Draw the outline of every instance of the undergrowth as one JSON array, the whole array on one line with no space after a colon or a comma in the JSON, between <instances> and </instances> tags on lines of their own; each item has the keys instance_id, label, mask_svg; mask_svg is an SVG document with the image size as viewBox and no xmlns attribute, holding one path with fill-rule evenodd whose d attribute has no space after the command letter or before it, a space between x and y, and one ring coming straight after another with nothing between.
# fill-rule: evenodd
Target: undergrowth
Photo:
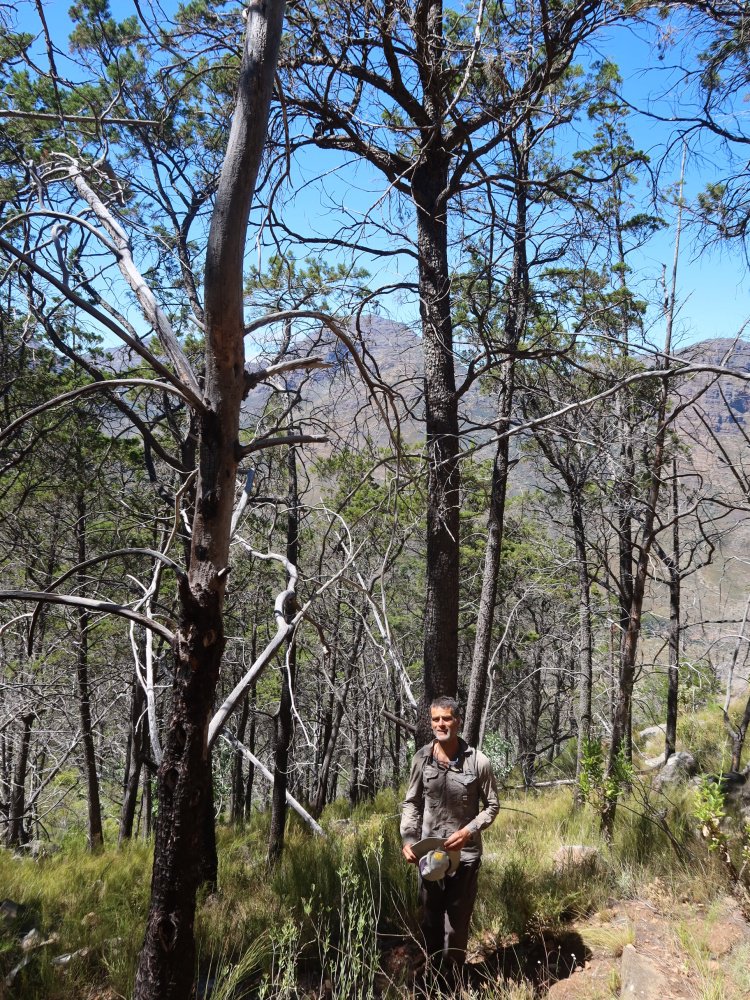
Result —
<instances>
[{"instance_id":1,"label":"undergrowth","mask_svg":"<svg viewBox=\"0 0 750 1000\"><path fill-rule=\"evenodd\" d=\"M239 1000L241 996L291 998L324 989L331 997L410 997L409 975L388 982L378 964L383 941L409 940L417 926L415 873L401 858L396 794L388 792L346 814L340 803L322 816L326 838L314 837L294 819L290 821L284 855L273 871L266 866L267 817L256 814L243 830L218 829L220 891L200 897L195 921L201 988L215 1000ZM612 845L601 841L595 808L575 808L570 788L506 798L497 821L487 833L474 931L497 940L533 934L605 907L610 899L638 895L656 879L665 892L704 898L723 889L721 867L695 833L694 804L690 793L673 794L670 801L637 785L622 801ZM23 905L20 915L3 926L0 973L4 978L21 959L20 935L35 926L45 939L57 934L57 940L31 952L29 964L17 975L12 994L27 1000L68 1000L90 996L93 988L109 989L108 997L129 997L147 909L151 859L150 847L139 841L90 856L83 843L68 840L60 853L35 861L0 850L0 894ZM554 855L563 843L595 846L597 855L583 865L555 865ZM523 985L497 985L496 996L523 996ZM52 964L53 957L89 949L62 968Z\"/></svg>"}]
</instances>

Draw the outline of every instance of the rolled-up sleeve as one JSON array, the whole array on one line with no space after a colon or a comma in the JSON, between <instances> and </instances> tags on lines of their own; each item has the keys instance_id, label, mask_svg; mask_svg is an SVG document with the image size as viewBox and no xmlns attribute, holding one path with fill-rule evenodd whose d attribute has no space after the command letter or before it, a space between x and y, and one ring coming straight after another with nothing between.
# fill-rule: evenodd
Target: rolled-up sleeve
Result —
<instances>
[{"instance_id":1,"label":"rolled-up sleeve","mask_svg":"<svg viewBox=\"0 0 750 1000\"><path fill-rule=\"evenodd\" d=\"M499 810L499 800L496 780L490 761L484 754L477 752L476 759L477 773L484 807L468 825L468 829L473 833L479 832L490 826L498 814Z\"/></svg>"},{"instance_id":2,"label":"rolled-up sleeve","mask_svg":"<svg viewBox=\"0 0 750 1000\"><path fill-rule=\"evenodd\" d=\"M422 824L424 809L424 794L422 774L422 760L420 756L416 756L412 762L408 787L402 807L400 830L402 843L411 845L421 840Z\"/></svg>"}]
</instances>

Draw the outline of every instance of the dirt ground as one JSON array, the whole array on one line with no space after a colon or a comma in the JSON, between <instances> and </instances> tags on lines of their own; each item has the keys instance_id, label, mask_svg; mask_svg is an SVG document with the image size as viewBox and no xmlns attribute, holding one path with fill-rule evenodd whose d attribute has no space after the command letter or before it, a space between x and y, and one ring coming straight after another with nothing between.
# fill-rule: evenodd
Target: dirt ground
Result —
<instances>
[{"instance_id":1,"label":"dirt ground","mask_svg":"<svg viewBox=\"0 0 750 1000\"><path fill-rule=\"evenodd\" d=\"M642 899L618 901L606 909L570 925L521 940L514 938L498 941L488 934L471 942L467 957L469 996L497 996L500 984L532 984L535 996L552 1000L685 1000L750 1000L750 926L733 900L727 896L707 905L670 898L658 881L650 885ZM416 969L421 968L419 952L413 941L400 941L383 954L384 981L410 983ZM622 956L627 948L629 953L625 965Z\"/></svg>"},{"instance_id":2,"label":"dirt ground","mask_svg":"<svg viewBox=\"0 0 750 1000\"><path fill-rule=\"evenodd\" d=\"M625 995L663 1000L741 1000L750 998L750 927L732 898L723 898L707 906L668 899L657 883L652 886L648 898L622 902L574 926L586 948L586 957L570 976L552 985L547 993L548 1000L604 1000ZM632 944L644 970L644 984L640 987L622 982L622 953L627 944Z\"/></svg>"}]
</instances>

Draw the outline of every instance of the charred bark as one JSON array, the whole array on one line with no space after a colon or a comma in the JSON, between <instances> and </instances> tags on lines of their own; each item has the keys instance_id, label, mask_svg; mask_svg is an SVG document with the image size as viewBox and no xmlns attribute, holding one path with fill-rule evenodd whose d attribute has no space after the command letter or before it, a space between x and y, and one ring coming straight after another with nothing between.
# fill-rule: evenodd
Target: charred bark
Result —
<instances>
[{"instance_id":1,"label":"charred bark","mask_svg":"<svg viewBox=\"0 0 750 1000\"><path fill-rule=\"evenodd\" d=\"M143 761L147 758L149 748L148 729L144 715L146 702L145 693L138 678L134 674L128 740L128 752L119 833L119 844L132 837Z\"/></svg>"},{"instance_id":2,"label":"charred bark","mask_svg":"<svg viewBox=\"0 0 750 1000\"><path fill-rule=\"evenodd\" d=\"M7 846L14 847L26 842L26 834L24 824L25 808L25 787L30 744L33 724L35 717L34 713L26 713L21 718L22 727L9 795L8 808Z\"/></svg>"},{"instance_id":3,"label":"charred bark","mask_svg":"<svg viewBox=\"0 0 750 1000\"><path fill-rule=\"evenodd\" d=\"M88 848L93 851L101 849L104 844L98 772L96 762L96 753L91 714L91 697L89 677L89 632L90 614L83 608L77 612L78 632L76 666L84 768L87 790L88 822ZM81 565L87 558L86 527L87 514L84 494L80 491L76 498L76 511L77 515L75 529L78 561ZM81 594L85 596L85 572L80 572L78 578Z\"/></svg>"},{"instance_id":4,"label":"charred bark","mask_svg":"<svg viewBox=\"0 0 750 1000\"><path fill-rule=\"evenodd\" d=\"M459 548L459 503L460 473L458 463L459 428L454 363L447 239L446 201L449 157L440 147L439 129L429 134L431 145L414 173L412 192L417 211L420 311L422 324L424 367L426 440L428 456L427 527L426 540L426 586L424 624L424 690L418 718L417 745L421 746L430 740L429 707L433 699L442 695L456 696L458 680ZM439 32L442 24L438 19L434 28Z\"/></svg>"},{"instance_id":5,"label":"charred bark","mask_svg":"<svg viewBox=\"0 0 750 1000\"><path fill-rule=\"evenodd\" d=\"M207 732L224 645L223 609L239 448L238 435L240 408L244 390L244 308L243 262L249 213L265 137L284 14L284 0L272 0L248 8L245 41L236 106L211 222L205 270L206 366L203 405L199 418L198 473L188 576L179 583L180 621L175 643L172 703L158 778L159 806L148 922L135 982L134 1000L188 1000L192 991L195 957L193 926L203 838L202 823L209 805L211 774Z\"/></svg>"},{"instance_id":6,"label":"charred bark","mask_svg":"<svg viewBox=\"0 0 750 1000\"><path fill-rule=\"evenodd\" d=\"M289 759L293 744L293 724L292 707L294 687L296 676L296 641L293 634L288 643L286 662L282 669L282 687L278 710L275 720L274 745L274 779L272 793L268 854L269 865L274 865L279 859L283 851L287 808L287 793L289 782ZM296 450L290 447L287 462L289 480L286 558L293 567L297 567L299 556L299 531Z\"/></svg>"}]
</instances>

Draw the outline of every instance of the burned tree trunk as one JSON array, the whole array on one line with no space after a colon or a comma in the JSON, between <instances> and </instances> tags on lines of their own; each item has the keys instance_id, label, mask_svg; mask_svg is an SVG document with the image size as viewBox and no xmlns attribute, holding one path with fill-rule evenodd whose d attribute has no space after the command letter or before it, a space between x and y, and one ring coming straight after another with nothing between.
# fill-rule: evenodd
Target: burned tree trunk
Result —
<instances>
[{"instance_id":1,"label":"burned tree trunk","mask_svg":"<svg viewBox=\"0 0 750 1000\"><path fill-rule=\"evenodd\" d=\"M286 819L289 766L289 759L293 743L293 695L296 676L296 641L293 633L288 644L286 662L282 670L282 686L278 710L275 721L274 746L274 778L272 794L271 815L268 851L268 861L271 866L278 861L283 851ZM288 456L289 487L288 500L286 559L292 567L297 567L299 555L299 528L296 453L294 448L290 448Z\"/></svg>"},{"instance_id":2,"label":"burned tree trunk","mask_svg":"<svg viewBox=\"0 0 750 1000\"><path fill-rule=\"evenodd\" d=\"M212 217L205 269L205 360L204 407L199 416L198 474L188 576L180 581L180 622L175 642L172 702L158 777L159 806L148 922L135 983L134 1000L188 1000L192 991L195 956L193 927L203 839L202 823L209 802L211 773L207 734L224 644L223 610L237 467L241 454L238 438L240 408L244 389L243 259L250 207L265 137L284 14L284 0L268 0L267 4L249 7L236 107Z\"/></svg>"},{"instance_id":3,"label":"burned tree trunk","mask_svg":"<svg viewBox=\"0 0 750 1000\"><path fill-rule=\"evenodd\" d=\"M89 674L89 630L90 614L82 609L77 612L78 632L76 664L82 744L87 791L88 817L88 841L90 850L97 851L104 845L99 782L96 760L96 752L91 714L91 694ZM75 528L78 562L83 565L87 557L86 523L87 513L84 494L80 491L75 499L77 516ZM79 572L78 577L81 592L85 594L85 573Z\"/></svg>"},{"instance_id":4,"label":"burned tree trunk","mask_svg":"<svg viewBox=\"0 0 750 1000\"><path fill-rule=\"evenodd\" d=\"M128 739L128 754L126 763L124 791L119 833L119 844L132 837L140 781L143 762L148 753L148 729L144 714L146 701L144 689L135 673L133 679L133 691L131 701L130 724Z\"/></svg>"},{"instance_id":5,"label":"burned tree trunk","mask_svg":"<svg viewBox=\"0 0 750 1000\"><path fill-rule=\"evenodd\" d=\"M31 713L27 713L21 717L22 730L11 783L9 799L7 837L6 842L9 847L17 846L27 840L23 823L25 811L25 786L32 729L35 716Z\"/></svg>"}]
</instances>

